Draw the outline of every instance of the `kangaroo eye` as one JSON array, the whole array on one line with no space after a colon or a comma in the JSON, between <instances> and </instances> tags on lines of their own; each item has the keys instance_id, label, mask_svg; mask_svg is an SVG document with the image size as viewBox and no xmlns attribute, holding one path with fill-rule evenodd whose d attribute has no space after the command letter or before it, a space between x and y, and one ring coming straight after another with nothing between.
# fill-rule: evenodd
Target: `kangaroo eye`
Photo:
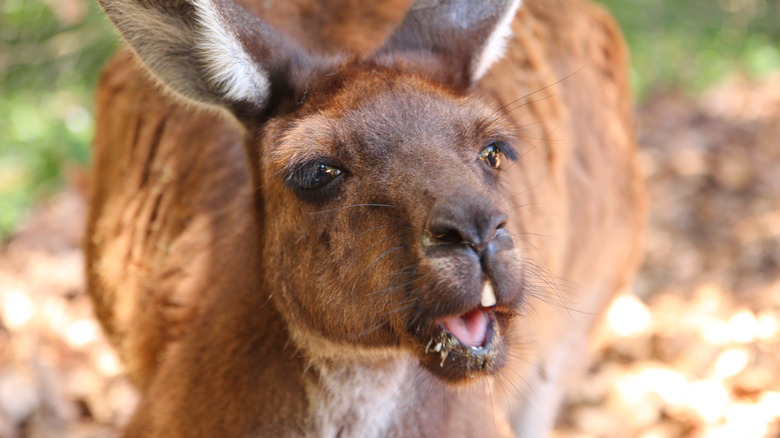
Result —
<instances>
[{"instance_id":1,"label":"kangaroo eye","mask_svg":"<svg viewBox=\"0 0 780 438\"><path fill-rule=\"evenodd\" d=\"M309 173L304 181L304 186L301 188L308 189L313 189L325 186L342 174L341 170L332 166L320 163L320 164L315 165L313 171Z\"/></svg>"},{"instance_id":2,"label":"kangaroo eye","mask_svg":"<svg viewBox=\"0 0 780 438\"><path fill-rule=\"evenodd\" d=\"M490 167L494 169L499 169L502 161L503 153L499 146L495 143L491 143L479 153L478 158L484 162Z\"/></svg>"},{"instance_id":3,"label":"kangaroo eye","mask_svg":"<svg viewBox=\"0 0 780 438\"><path fill-rule=\"evenodd\" d=\"M286 184L290 187L297 190L304 191L318 189L326 186L343 174L342 170L328 164L320 162L311 162L301 166L291 173L286 179Z\"/></svg>"},{"instance_id":4,"label":"kangaroo eye","mask_svg":"<svg viewBox=\"0 0 780 438\"><path fill-rule=\"evenodd\" d=\"M493 169L501 169L505 159L512 161L517 161L518 156L513 147L503 141L494 141L484 148L478 155L478 159L482 161Z\"/></svg>"}]
</instances>

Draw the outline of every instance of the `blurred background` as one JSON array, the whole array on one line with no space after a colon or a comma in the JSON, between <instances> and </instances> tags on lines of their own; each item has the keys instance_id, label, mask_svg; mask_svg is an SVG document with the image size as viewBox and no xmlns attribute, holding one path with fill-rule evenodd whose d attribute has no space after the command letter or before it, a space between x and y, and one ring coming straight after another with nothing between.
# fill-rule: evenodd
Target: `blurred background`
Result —
<instances>
[{"instance_id":1,"label":"blurred background","mask_svg":"<svg viewBox=\"0 0 780 438\"><path fill-rule=\"evenodd\" d=\"M602 0L621 24L632 52L632 74L642 165L648 179L652 205L646 261L631 293L619 298L609 313L600 351L583 384L571 389L555 437L780 437L780 0ZM94 87L101 67L118 45L118 39L92 0L0 0L0 437L111 437L116 424L126 420L136 398L91 314L81 278L83 261L79 247L84 212L82 199L84 172L89 162Z\"/></svg>"}]
</instances>

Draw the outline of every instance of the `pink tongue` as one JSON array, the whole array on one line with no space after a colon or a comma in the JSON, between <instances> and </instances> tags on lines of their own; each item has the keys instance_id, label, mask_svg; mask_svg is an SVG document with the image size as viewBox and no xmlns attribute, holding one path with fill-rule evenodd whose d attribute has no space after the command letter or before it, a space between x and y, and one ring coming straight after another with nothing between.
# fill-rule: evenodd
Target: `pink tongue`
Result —
<instances>
[{"instance_id":1,"label":"pink tongue","mask_svg":"<svg viewBox=\"0 0 780 438\"><path fill-rule=\"evenodd\" d=\"M479 308L468 313L458 316L451 317L441 320L441 322L445 329L458 339L461 343L468 347L478 347L485 344L488 329L489 317L483 309Z\"/></svg>"}]
</instances>

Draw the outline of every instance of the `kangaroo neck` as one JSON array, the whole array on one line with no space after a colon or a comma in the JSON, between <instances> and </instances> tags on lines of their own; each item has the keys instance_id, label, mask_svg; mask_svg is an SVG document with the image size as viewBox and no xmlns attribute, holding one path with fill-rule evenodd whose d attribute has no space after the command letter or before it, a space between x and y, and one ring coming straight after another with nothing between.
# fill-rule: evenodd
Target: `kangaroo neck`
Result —
<instances>
[{"instance_id":1,"label":"kangaroo neck","mask_svg":"<svg viewBox=\"0 0 780 438\"><path fill-rule=\"evenodd\" d=\"M262 355L279 363L267 365L278 368L301 369L299 380L286 384L278 382L281 393L286 385L302 388L296 397L306 398L291 404L306 407L303 411L295 412L301 437L417 438L442 436L463 437L480 436L488 431L486 436L502 437L511 436L504 412L492 404L493 380L481 379L461 388L452 389L421 366L413 357L398 350L356 348L326 340L283 316L279 313L285 328L276 334L286 336L282 344L295 346L298 353L293 356Z\"/></svg>"},{"instance_id":2,"label":"kangaroo neck","mask_svg":"<svg viewBox=\"0 0 780 438\"><path fill-rule=\"evenodd\" d=\"M416 397L410 397L414 388L409 384L414 380L415 366L409 359L403 358L386 359L388 360L365 361L351 360L347 363L329 360L320 360L310 366L306 373L304 386L308 402L308 418L309 430L306 436L317 437L385 437L391 435L391 431L399 426L399 418L409 411L409 405Z\"/></svg>"}]
</instances>

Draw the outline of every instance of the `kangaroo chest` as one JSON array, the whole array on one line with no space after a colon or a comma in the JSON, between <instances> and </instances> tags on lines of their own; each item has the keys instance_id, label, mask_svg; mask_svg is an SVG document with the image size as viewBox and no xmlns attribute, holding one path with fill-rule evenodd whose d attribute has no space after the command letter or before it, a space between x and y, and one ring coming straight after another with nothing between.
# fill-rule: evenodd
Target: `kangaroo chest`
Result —
<instances>
[{"instance_id":1,"label":"kangaroo chest","mask_svg":"<svg viewBox=\"0 0 780 438\"><path fill-rule=\"evenodd\" d=\"M400 413L407 410L413 389L409 382L413 380L412 376L412 365L410 361L394 359L381 363L340 366L329 364L315 366L308 373L306 389L309 405L309 424L306 435L313 437L385 437L397 420Z\"/></svg>"}]
</instances>

